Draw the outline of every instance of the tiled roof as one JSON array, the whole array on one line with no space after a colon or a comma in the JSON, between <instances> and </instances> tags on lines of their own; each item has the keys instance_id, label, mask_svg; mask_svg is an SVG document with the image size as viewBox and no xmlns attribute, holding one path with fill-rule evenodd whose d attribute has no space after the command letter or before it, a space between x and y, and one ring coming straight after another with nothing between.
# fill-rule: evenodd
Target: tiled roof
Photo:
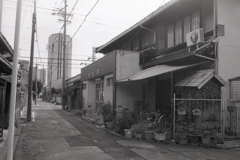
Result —
<instances>
[{"instance_id":1,"label":"tiled roof","mask_svg":"<svg viewBox=\"0 0 240 160\"><path fill-rule=\"evenodd\" d=\"M2 40L2 42L6 48L7 52L12 56L13 56L13 50L11 46L6 39L4 35L0 33L0 44Z\"/></svg>"}]
</instances>

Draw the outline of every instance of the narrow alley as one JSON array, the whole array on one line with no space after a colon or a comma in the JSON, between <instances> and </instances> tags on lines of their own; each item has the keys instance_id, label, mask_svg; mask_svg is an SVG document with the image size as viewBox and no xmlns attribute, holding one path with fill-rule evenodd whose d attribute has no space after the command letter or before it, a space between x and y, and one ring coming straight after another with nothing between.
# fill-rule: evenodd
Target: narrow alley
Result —
<instances>
[{"instance_id":1,"label":"narrow alley","mask_svg":"<svg viewBox=\"0 0 240 160\"><path fill-rule=\"evenodd\" d=\"M151 160L158 159L171 160L202 159L206 160L221 159L238 159L238 149L232 150L225 150L186 145L179 145L168 142L161 142L131 139L125 139L125 138L108 131L106 129L96 125L95 123L83 121L78 117L74 116L73 112L62 111L60 105L56 105L38 100L39 106L33 106L33 112L34 118L32 122L28 122L25 126L18 127L17 130L21 129L20 136L18 140L14 156L14 160L66 160L64 159L73 160L81 159L86 160L102 160L100 159L109 160L125 160L129 159L140 160L148 159Z\"/></svg>"}]
</instances>

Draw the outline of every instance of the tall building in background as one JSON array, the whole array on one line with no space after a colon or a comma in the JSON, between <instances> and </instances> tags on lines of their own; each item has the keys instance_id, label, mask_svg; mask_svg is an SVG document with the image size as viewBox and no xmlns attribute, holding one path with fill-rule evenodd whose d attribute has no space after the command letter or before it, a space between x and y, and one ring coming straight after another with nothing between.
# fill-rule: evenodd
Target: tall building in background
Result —
<instances>
[{"instance_id":1,"label":"tall building in background","mask_svg":"<svg viewBox=\"0 0 240 160\"><path fill-rule=\"evenodd\" d=\"M49 37L48 44L48 64L47 68L48 72L47 77L47 84L49 85L50 83L59 79L62 79L63 61L63 50L64 44L63 46L64 40L64 34L62 33L56 33L58 34L53 34ZM67 43L66 50L66 56L65 54L66 59L65 64L66 64L65 75L65 79L70 78L71 76L71 68L72 60L71 62L72 56L72 41L70 41L71 39L69 35L67 35L66 38L66 45Z\"/></svg>"}]
</instances>

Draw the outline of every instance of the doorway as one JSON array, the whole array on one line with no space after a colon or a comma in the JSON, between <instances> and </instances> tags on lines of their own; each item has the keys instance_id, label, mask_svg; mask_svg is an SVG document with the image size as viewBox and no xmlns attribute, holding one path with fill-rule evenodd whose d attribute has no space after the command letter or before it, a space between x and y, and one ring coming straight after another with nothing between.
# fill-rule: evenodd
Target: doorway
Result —
<instances>
[{"instance_id":1,"label":"doorway","mask_svg":"<svg viewBox=\"0 0 240 160\"><path fill-rule=\"evenodd\" d=\"M156 105L156 110L159 110L160 112L165 111L171 111L170 103L171 97L171 79L163 79L165 80L161 80L157 81L157 89L156 93L157 92L156 96L158 97L156 97L157 103L156 101L157 107Z\"/></svg>"}]
</instances>

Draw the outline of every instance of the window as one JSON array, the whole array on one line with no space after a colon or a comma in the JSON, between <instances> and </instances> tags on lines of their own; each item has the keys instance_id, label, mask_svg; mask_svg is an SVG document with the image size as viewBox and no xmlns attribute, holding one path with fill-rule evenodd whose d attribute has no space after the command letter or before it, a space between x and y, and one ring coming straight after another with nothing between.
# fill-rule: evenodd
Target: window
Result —
<instances>
[{"instance_id":1,"label":"window","mask_svg":"<svg viewBox=\"0 0 240 160\"><path fill-rule=\"evenodd\" d=\"M144 35L143 34L142 41L142 48L146 48L145 47L149 46L149 33L148 33Z\"/></svg>"},{"instance_id":2,"label":"window","mask_svg":"<svg viewBox=\"0 0 240 160\"><path fill-rule=\"evenodd\" d=\"M168 25L167 32L167 39L168 45L167 43L168 48L175 46L174 45L174 29L173 24L169 24L171 25Z\"/></svg>"},{"instance_id":3,"label":"window","mask_svg":"<svg viewBox=\"0 0 240 160\"><path fill-rule=\"evenodd\" d=\"M98 100L103 101L103 82L101 83L96 84L96 100L98 101L100 101Z\"/></svg>"},{"instance_id":4,"label":"window","mask_svg":"<svg viewBox=\"0 0 240 160\"><path fill-rule=\"evenodd\" d=\"M193 13L191 19L191 31L195 30L199 28L200 28L200 13L201 12L197 11Z\"/></svg>"},{"instance_id":5,"label":"window","mask_svg":"<svg viewBox=\"0 0 240 160\"><path fill-rule=\"evenodd\" d=\"M183 22L184 27L183 25L184 29L184 42L186 42L186 34L190 32L191 31L190 20L190 16L188 16L184 18L184 24Z\"/></svg>"},{"instance_id":6,"label":"window","mask_svg":"<svg viewBox=\"0 0 240 160\"><path fill-rule=\"evenodd\" d=\"M88 84L82 84L82 89L86 89L87 85Z\"/></svg>"},{"instance_id":7,"label":"window","mask_svg":"<svg viewBox=\"0 0 240 160\"><path fill-rule=\"evenodd\" d=\"M135 39L133 42L133 49L134 51L139 49L139 39Z\"/></svg>"},{"instance_id":8,"label":"window","mask_svg":"<svg viewBox=\"0 0 240 160\"><path fill-rule=\"evenodd\" d=\"M113 84L113 78L107 78L106 83L107 88L108 86L112 86Z\"/></svg>"},{"instance_id":9,"label":"window","mask_svg":"<svg viewBox=\"0 0 240 160\"><path fill-rule=\"evenodd\" d=\"M178 20L175 24L175 45L181 44L182 42L182 20Z\"/></svg>"}]
</instances>

